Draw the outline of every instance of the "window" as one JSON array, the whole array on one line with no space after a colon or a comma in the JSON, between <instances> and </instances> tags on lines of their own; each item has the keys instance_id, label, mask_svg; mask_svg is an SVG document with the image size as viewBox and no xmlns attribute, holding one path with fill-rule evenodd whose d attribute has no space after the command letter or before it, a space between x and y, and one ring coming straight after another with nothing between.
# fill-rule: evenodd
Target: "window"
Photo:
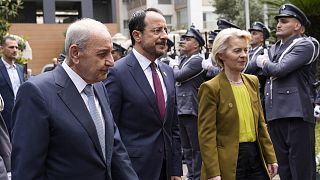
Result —
<instances>
[{"instance_id":1,"label":"window","mask_svg":"<svg viewBox=\"0 0 320 180\"><path fill-rule=\"evenodd\" d=\"M165 18L167 24L172 24L172 15L164 15L164 19Z\"/></svg>"},{"instance_id":2,"label":"window","mask_svg":"<svg viewBox=\"0 0 320 180\"><path fill-rule=\"evenodd\" d=\"M171 0L158 0L158 4L171 4Z\"/></svg>"},{"instance_id":3,"label":"window","mask_svg":"<svg viewBox=\"0 0 320 180\"><path fill-rule=\"evenodd\" d=\"M214 29L215 27L217 17L216 16L213 12L203 12L203 27L209 29Z\"/></svg>"},{"instance_id":4,"label":"window","mask_svg":"<svg viewBox=\"0 0 320 180\"><path fill-rule=\"evenodd\" d=\"M128 25L129 24L128 20L123 20L123 27L124 29L128 29L129 28Z\"/></svg>"}]
</instances>

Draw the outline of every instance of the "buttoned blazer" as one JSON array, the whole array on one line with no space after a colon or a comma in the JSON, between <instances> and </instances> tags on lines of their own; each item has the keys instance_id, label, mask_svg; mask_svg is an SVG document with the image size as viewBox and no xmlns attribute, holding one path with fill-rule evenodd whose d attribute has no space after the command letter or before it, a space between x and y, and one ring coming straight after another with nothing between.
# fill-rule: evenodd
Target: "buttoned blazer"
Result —
<instances>
[{"instance_id":1,"label":"buttoned blazer","mask_svg":"<svg viewBox=\"0 0 320 180\"><path fill-rule=\"evenodd\" d=\"M12 148L12 177L16 180L35 180L39 179L56 180L85 180L92 179L96 180L127 179L138 179L132 167L128 156L124 146L121 141L119 133L113 119L109 104L107 93L102 82L93 84L95 94L101 106L101 110L105 121L105 130L106 160L104 160L98 137L94 123L86 106L81 96L76 87L65 71L59 64L54 70L34 77L22 85L19 90L17 96L16 103L13 110L13 118L14 124L13 129Z\"/></svg>"},{"instance_id":2,"label":"buttoned blazer","mask_svg":"<svg viewBox=\"0 0 320 180\"><path fill-rule=\"evenodd\" d=\"M4 109L1 113L4 119L9 132L10 134L11 130L11 113L14 103L15 99L14 98L14 94L11 81L6 68L1 58L0 59L0 94L1 94L5 104ZM22 66L18 64L16 64L16 68L20 79L20 82L23 83L24 81L24 71Z\"/></svg>"},{"instance_id":3,"label":"buttoned blazer","mask_svg":"<svg viewBox=\"0 0 320 180\"><path fill-rule=\"evenodd\" d=\"M264 74L272 78L268 78L265 87L265 101L266 117L267 121L283 118L292 117L298 117L303 119L304 121L314 123L315 119L313 116L313 99L312 95L314 90L312 84L313 79L311 74L316 63L309 63L314 53L318 51L318 47L314 48L313 43L306 37L293 36L280 47L280 42L277 43L270 48L269 55L270 61L266 63L263 69ZM296 42L289 51L285 51L296 38L303 38ZM282 55L284 55L280 62L279 60Z\"/></svg>"},{"instance_id":4,"label":"buttoned blazer","mask_svg":"<svg viewBox=\"0 0 320 180\"><path fill-rule=\"evenodd\" d=\"M160 174L163 160L166 159L166 164L168 179L173 175L182 175L181 148L176 108L175 91L174 84L175 82L172 70L169 66L162 62L157 63L165 84L167 93L166 110L164 119L161 118L157 105L155 94L152 89L138 61L132 52L125 57L117 61L114 67L110 69L105 85L109 93L111 108L116 124L118 125L121 137L126 147L134 168L138 175L140 180L159 179L158 175Z\"/></svg>"},{"instance_id":5,"label":"buttoned blazer","mask_svg":"<svg viewBox=\"0 0 320 180\"><path fill-rule=\"evenodd\" d=\"M200 86L201 83L204 82L205 72L204 72L201 64L203 59L200 54L196 54L182 61L180 65L180 68L175 67L174 69L173 67L174 76L177 82L176 91L177 103L178 115L182 115L184 114L197 116L198 114L198 102L197 98L198 90Z\"/></svg>"},{"instance_id":6,"label":"buttoned blazer","mask_svg":"<svg viewBox=\"0 0 320 180\"><path fill-rule=\"evenodd\" d=\"M198 119L199 135L199 142L203 163L201 173L201 179L206 180L210 177L221 176L223 180L234 180L236 177L236 173L239 144L239 116L232 88L223 70L222 72L212 79L202 84L199 91L199 115ZM241 77L248 91L250 98L251 106L253 114L257 141L261 158L267 172L266 164L276 163L276 158L271 140L268 133L263 115L261 104L259 98L259 87L257 77L252 75L242 74Z\"/></svg>"}]
</instances>

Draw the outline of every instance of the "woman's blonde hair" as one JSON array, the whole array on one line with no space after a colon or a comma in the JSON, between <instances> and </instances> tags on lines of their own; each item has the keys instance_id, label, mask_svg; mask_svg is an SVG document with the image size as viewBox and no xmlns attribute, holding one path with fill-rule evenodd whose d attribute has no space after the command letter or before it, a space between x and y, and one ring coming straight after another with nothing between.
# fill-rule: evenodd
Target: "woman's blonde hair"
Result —
<instances>
[{"instance_id":1,"label":"woman's blonde hair","mask_svg":"<svg viewBox=\"0 0 320 180\"><path fill-rule=\"evenodd\" d=\"M248 45L251 39L251 34L247 31L234 28L227 28L218 33L213 43L212 50L212 56L219 66L223 67L223 63L221 59L219 58L218 54L224 53L226 49L227 49L229 44L229 40L232 38L241 38L245 39Z\"/></svg>"}]
</instances>

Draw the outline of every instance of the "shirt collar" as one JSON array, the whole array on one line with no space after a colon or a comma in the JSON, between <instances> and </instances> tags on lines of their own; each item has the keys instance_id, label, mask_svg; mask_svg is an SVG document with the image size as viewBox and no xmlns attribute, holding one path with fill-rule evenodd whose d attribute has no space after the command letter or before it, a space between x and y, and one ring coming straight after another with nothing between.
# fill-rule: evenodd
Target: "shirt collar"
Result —
<instances>
[{"instance_id":1,"label":"shirt collar","mask_svg":"<svg viewBox=\"0 0 320 180\"><path fill-rule=\"evenodd\" d=\"M3 58L3 56L1 59L3 62L7 70L8 69L9 69L13 67L14 68L16 68L16 65L13 63L12 65L6 62Z\"/></svg>"},{"instance_id":2,"label":"shirt collar","mask_svg":"<svg viewBox=\"0 0 320 180\"><path fill-rule=\"evenodd\" d=\"M79 93L82 93L83 90L87 84L82 78L67 65L65 61L64 63L63 61L62 66L72 81L76 87Z\"/></svg>"},{"instance_id":3,"label":"shirt collar","mask_svg":"<svg viewBox=\"0 0 320 180\"><path fill-rule=\"evenodd\" d=\"M143 71L144 71L148 68L151 63L151 61L141 54L136 50L135 51L134 47L132 51L133 53L137 59ZM159 59L157 59L154 61L156 64L158 68L158 63Z\"/></svg>"}]
</instances>

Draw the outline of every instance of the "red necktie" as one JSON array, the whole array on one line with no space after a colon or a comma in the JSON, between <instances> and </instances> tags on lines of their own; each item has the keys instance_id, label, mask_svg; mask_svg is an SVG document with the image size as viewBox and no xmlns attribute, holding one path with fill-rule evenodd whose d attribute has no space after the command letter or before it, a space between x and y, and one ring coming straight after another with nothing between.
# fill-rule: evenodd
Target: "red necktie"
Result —
<instances>
[{"instance_id":1,"label":"red necktie","mask_svg":"<svg viewBox=\"0 0 320 180\"><path fill-rule=\"evenodd\" d=\"M158 106L160 113L162 119L164 119L165 113L165 100L163 91L160 79L156 70L156 65L153 61L150 65L150 67L152 71L152 75L154 87L156 97Z\"/></svg>"}]
</instances>

